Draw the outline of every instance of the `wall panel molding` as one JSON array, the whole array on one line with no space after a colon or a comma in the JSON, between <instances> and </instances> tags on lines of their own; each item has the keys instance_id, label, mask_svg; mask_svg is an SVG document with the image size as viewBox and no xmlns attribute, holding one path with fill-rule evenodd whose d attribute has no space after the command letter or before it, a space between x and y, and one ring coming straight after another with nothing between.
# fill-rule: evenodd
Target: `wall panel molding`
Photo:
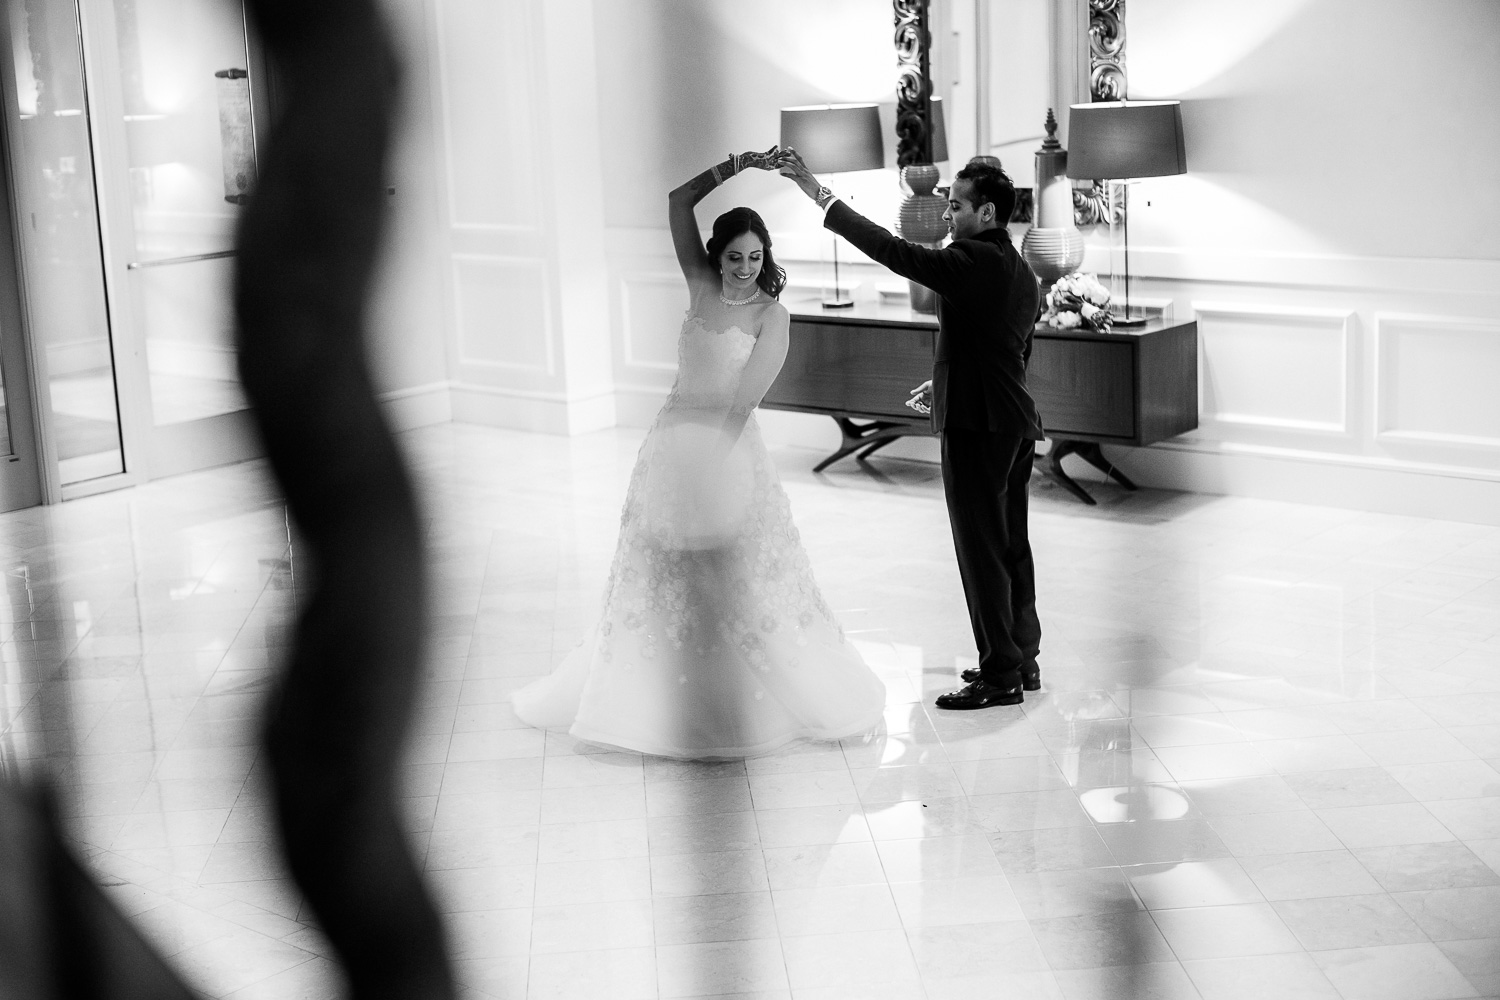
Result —
<instances>
[{"instance_id":1,"label":"wall panel molding","mask_svg":"<svg viewBox=\"0 0 1500 1000\"><path fill-rule=\"evenodd\" d=\"M459 365L527 373L552 377L557 373L552 284L546 259L487 254L453 254L453 290Z\"/></svg>"},{"instance_id":2,"label":"wall panel molding","mask_svg":"<svg viewBox=\"0 0 1500 1000\"><path fill-rule=\"evenodd\" d=\"M491 232L541 234L543 222L534 190L544 176L539 164L540 142L535 114L546 105L537 99L536 32L532 0L433 0L438 99L444 155L442 167L450 227ZM484 38L484 46L455 44L450 31L462 38Z\"/></svg>"},{"instance_id":3,"label":"wall panel molding","mask_svg":"<svg viewBox=\"0 0 1500 1000\"><path fill-rule=\"evenodd\" d=\"M660 309L652 309L643 292L649 289L658 295L669 288L680 300L684 280L680 273L655 271L627 273L618 276L617 284L620 306L620 331L621 359L625 369L644 369L675 374L677 370L676 353L678 327L669 325L664 328L661 324L670 322ZM657 349L653 352L648 345L657 341Z\"/></svg>"},{"instance_id":4,"label":"wall panel molding","mask_svg":"<svg viewBox=\"0 0 1500 1000\"><path fill-rule=\"evenodd\" d=\"M1414 313L1376 312L1374 325L1375 353L1374 429L1377 442L1434 446L1500 451L1500 340L1500 320L1483 317Z\"/></svg>"},{"instance_id":5,"label":"wall panel molding","mask_svg":"<svg viewBox=\"0 0 1500 1000\"><path fill-rule=\"evenodd\" d=\"M1192 308L1198 320L1200 363L1200 415L1204 424L1303 432L1349 437L1354 423L1354 345L1351 333L1355 320L1354 310L1193 300Z\"/></svg>"}]
</instances>

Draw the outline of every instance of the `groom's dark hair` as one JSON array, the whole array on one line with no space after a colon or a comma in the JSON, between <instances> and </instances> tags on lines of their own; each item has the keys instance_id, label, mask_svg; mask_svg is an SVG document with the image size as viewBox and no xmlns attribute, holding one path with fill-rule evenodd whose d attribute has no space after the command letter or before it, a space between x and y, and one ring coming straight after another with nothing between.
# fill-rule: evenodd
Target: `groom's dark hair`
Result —
<instances>
[{"instance_id":1,"label":"groom's dark hair","mask_svg":"<svg viewBox=\"0 0 1500 1000\"><path fill-rule=\"evenodd\" d=\"M761 241L763 248L762 270L757 277L757 286L771 298L777 298L786 285L786 272L774 260L770 235L762 218L751 208L740 206L725 212L716 219L706 249L716 268L719 264L719 258L728 244L745 233L752 233Z\"/></svg>"},{"instance_id":2,"label":"groom's dark hair","mask_svg":"<svg viewBox=\"0 0 1500 1000\"><path fill-rule=\"evenodd\" d=\"M1010 219L1016 205L1016 192L1012 180L999 164L979 161L976 157L954 175L955 180L961 179L969 182L974 193L973 206L976 210L987 202L993 204L996 210L995 223L1003 229Z\"/></svg>"}]
</instances>

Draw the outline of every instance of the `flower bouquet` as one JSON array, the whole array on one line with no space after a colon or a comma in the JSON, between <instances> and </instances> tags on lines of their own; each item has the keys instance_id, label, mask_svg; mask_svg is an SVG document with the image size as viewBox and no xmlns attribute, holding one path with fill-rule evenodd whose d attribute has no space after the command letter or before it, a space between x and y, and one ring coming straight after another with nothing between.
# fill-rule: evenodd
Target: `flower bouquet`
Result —
<instances>
[{"instance_id":1,"label":"flower bouquet","mask_svg":"<svg viewBox=\"0 0 1500 1000\"><path fill-rule=\"evenodd\" d=\"M1114 319L1109 307L1110 293L1093 274L1075 272L1058 279L1046 295L1046 310L1042 316L1040 322L1056 329L1066 329L1084 326L1099 332L1110 332Z\"/></svg>"}]
</instances>

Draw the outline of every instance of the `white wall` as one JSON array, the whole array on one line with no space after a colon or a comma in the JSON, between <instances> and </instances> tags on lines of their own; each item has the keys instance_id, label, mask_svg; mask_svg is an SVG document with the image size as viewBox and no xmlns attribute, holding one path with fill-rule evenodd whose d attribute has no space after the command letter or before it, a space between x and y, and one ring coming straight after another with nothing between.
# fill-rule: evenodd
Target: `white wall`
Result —
<instances>
[{"instance_id":1,"label":"white wall","mask_svg":"<svg viewBox=\"0 0 1500 1000\"><path fill-rule=\"evenodd\" d=\"M1200 346L1201 428L1184 438L1125 456L1120 464L1151 484L1500 522L1500 261L1500 189L1493 181L1500 131L1488 83L1500 61L1500 5L1487 0L1451 0L1418 4L1395 0L1268 0L1254 5L1218 0L1128 0L1126 53L1131 99L1182 99L1189 174L1140 182L1131 195L1131 266L1143 295L1170 300L1176 317L1198 319Z\"/></svg>"},{"instance_id":2,"label":"white wall","mask_svg":"<svg viewBox=\"0 0 1500 1000\"><path fill-rule=\"evenodd\" d=\"M1500 5L1490 0L1261 0L1128 0L1127 61L1132 97L1183 99L1190 173L1141 183L1132 198L1132 269L1139 291L1200 322L1202 427L1192 434L1145 450L1118 449L1119 463L1148 484L1495 521L1500 514L1500 203L1490 164L1500 161L1500 133L1485 84L1500 60ZM395 295L387 354L393 386L441 385L458 419L565 432L649 421L672 381L684 293L665 227L666 191L730 151L766 147L777 140L779 107L810 102L893 101L894 63L889 5L862 0L763 0L753 5L669 0L389 0L405 14L403 36L424 40L427 109L401 162L432 192L427 207L414 205L398 272L420 286ZM816 210L780 178L758 175L738 179L699 206L703 225L732 204L752 204L766 217L797 295L822 281L827 244ZM891 170L838 179L868 215L888 223L900 198ZM964 40L944 35L942 79L954 110L975 108ZM831 442L831 421L768 413L772 440L821 448ZM440 324L442 351L425 340L397 347L399 327L420 320ZM870 264L846 268L868 296L893 277ZM973 0L937 0L943 22L962 29ZM1077 8L1052 24L1086 22L1085 0L1061 0ZM1049 65L1066 69L1078 50L1072 45Z\"/></svg>"},{"instance_id":3,"label":"white wall","mask_svg":"<svg viewBox=\"0 0 1500 1000\"><path fill-rule=\"evenodd\" d=\"M388 185L395 189L388 202L390 212L384 256L374 281L369 313L373 375L395 426L406 428L447 421L452 417L445 335L446 321L438 207L439 153L434 119L425 4L420 0L385 0L385 13L404 68L401 106L388 172Z\"/></svg>"},{"instance_id":4,"label":"white wall","mask_svg":"<svg viewBox=\"0 0 1500 1000\"><path fill-rule=\"evenodd\" d=\"M676 340L687 298L666 228L666 192L735 150L764 149L779 141L779 108L816 103L872 102L889 104L888 119L893 122L895 67L890 6L865 0L761 0L755 4L683 3L678 0L594 0L602 147L605 152L605 204L615 382L621 423L646 425L663 401L675 371ZM697 215L705 232L717 215L738 204L751 205L765 218L773 236L773 252L789 274L793 294L819 286L829 246L817 209L783 177L753 172L736 178L699 204ZM842 176L838 185L864 212L890 225L901 197L893 169ZM827 419L776 415L770 418L821 447L834 427ZM894 168L894 132L887 137L886 161ZM876 269L855 267L854 276L869 279Z\"/></svg>"}]
</instances>

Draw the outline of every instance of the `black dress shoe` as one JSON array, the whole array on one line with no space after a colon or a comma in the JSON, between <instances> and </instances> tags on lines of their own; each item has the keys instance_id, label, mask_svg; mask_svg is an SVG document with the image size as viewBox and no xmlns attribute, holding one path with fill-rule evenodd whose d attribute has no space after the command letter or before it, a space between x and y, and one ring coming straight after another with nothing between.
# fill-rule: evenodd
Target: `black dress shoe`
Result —
<instances>
[{"instance_id":1,"label":"black dress shoe","mask_svg":"<svg viewBox=\"0 0 1500 1000\"><path fill-rule=\"evenodd\" d=\"M978 679L958 690L941 695L936 700L936 706L941 709L956 710L971 710L999 706L1019 705L1024 701L1022 687L1004 688L987 683L982 679Z\"/></svg>"},{"instance_id":2,"label":"black dress shoe","mask_svg":"<svg viewBox=\"0 0 1500 1000\"><path fill-rule=\"evenodd\" d=\"M1040 689L1040 672L1038 667L1030 670L1021 670L1022 685L1023 691L1036 691ZM983 678L979 667L964 669L959 676L966 683L972 683Z\"/></svg>"}]
</instances>

